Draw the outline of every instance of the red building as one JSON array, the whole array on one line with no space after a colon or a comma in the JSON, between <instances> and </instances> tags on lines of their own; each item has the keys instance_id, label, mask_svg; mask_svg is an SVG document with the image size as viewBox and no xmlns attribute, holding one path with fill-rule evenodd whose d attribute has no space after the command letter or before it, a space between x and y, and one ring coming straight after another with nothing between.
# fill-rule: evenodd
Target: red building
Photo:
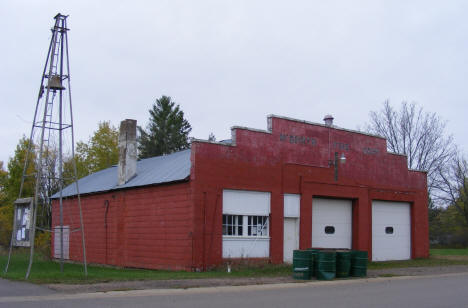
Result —
<instances>
[{"instance_id":1,"label":"red building","mask_svg":"<svg viewBox=\"0 0 468 308\"><path fill-rule=\"evenodd\" d=\"M273 115L268 117L267 131L233 126L231 140L216 142L193 140L191 149L163 156L137 161L135 173L132 167L134 140L120 140L121 158L119 165L93 174L79 181L84 222L88 262L121 266L160 269L205 269L237 258L264 258L274 263L291 262L293 249L313 247L344 248L367 250L371 260L394 260L427 257L429 252L426 172L408 170L405 156L386 152L386 139L380 137L327 125L312 123ZM73 184L63 191L64 226L70 231L80 227L76 194ZM82 260L80 232L66 232L65 257L74 260ZM53 225L58 226L58 203L55 199L53 206ZM124 133L127 126L121 125L121 136L132 136Z\"/></svg>"}]
</instances>

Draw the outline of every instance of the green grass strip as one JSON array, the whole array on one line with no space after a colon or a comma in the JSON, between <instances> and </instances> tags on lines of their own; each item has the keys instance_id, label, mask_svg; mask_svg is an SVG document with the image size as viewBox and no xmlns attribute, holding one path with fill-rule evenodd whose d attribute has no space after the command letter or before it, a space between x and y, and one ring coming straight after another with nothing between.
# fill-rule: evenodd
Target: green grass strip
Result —
<instances>
[{"instance_id":1,"label":"green grass strip","mask_svg":"<svg viewBox=\"0 0 468 308\"><path fill-rule=\"evenodd\" d=\"M429 267L440 266L463 265L468 265L468 260L452 260L444 259L429 258L425 259L417 259L398 261L396 261L368 262L368 269L372 270L373 269L383 269L395 268L418 267Z\"/></svg>"},{"instance_id":2,"label":"green grass strip","mask_svg":"<svg viewBox=\"0 0 468 308\"><path fill-rule=\"evenodd\" d=\"M60 268L59 263L37 255L34 261L29 281L34 283L43 284L55 283L80 284L115 281L136 280L158 280L224 278L269 277L286 277L291 276L292 270L290 265L272 265L268 264L261 266L238 266L234 268L231 273L227 273L225 268L221 267L217 269L199 273L195 272L139 269L125 268L119 268L103 266L88 266L88 278L83 275L83 266L79 264L64 263L64 273L60 272ZM399 261L368 262L368 270L379 269L414 267L449 266L452 265L468 265L468 259L452 260L432 257L427 259L418 259ZM25 275L30 254L22 252L13 254L8 273L4 274L3 272L7 259L7 255L0 255L0 277L15 280L24 280ZM468 249L431 249L431 255L436 256L444 256L455 255L460 256L468 255Z\"/></svg>"},{"instance_id":3,"label":"green grass strip","mask_svg":"<svg viewBox=\"0 0 468 308\"><path fill-rule=\"evenodd\" d=\"M464 249L430 249L430 254L432 255L447 256L451 255L452 256L463 256L467 255L468 257L468 248Z\"/></svg>"},{"instance_id":4,"label":"green grass strip","mask_svg":"<svg viewBox=\"0 0 468 308\"><path fill-rule=\"evenodd\" d=\"M95 266L88 266L88 277L84 276L82 264L78 264L64 263L64 273L60 272L60 263L49 260L38 255L35 258L29 280L30 282L42 284L56 283L79 284L92 283L113 281L136 280L152 280L185 279L222 278L233 277L270 277L287 276L291 275L291 266L285 265L272 265L268 264L261 266L242 266L233 269L232 273L227 273L225 268L203 272L172 271L160 270L152 270ZM12 255L8 273L2 273L7 260L6 256L0 254L0 277L15 280L24 280L29 258L27 254L21 253Z\"/></svg>"}]
</instances>

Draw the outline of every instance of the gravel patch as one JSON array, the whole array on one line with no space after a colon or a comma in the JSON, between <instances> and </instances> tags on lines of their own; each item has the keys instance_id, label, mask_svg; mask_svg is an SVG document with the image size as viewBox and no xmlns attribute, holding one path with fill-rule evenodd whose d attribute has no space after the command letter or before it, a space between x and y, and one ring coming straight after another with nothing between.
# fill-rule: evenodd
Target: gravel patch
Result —
<instances>
[{"instance_id":1,"label":"gravel patch","mask_svg":"<svg viewBox=\"0 0 468 308\"><path fill-rule=\"evenodd\" d=\"M221 286L227 286L250 285L298 282L290 277L260 277L258 278L217 278L195 279L169 280L151 280L129 281L117 281L104 283L88 284L75 285L65 284L49 284L48 287L56 291L66 293L106 292L113 291L135 290L146 289L162 289L185 288L210 287Z\"/></svg>"},{"instance_id":2,"label":"gravel patch","mask_svg":"<svg viewBox=\"0 0 468 308\"><path fill-rule=\"evenodd\" d=\"M368 277L372 278L376 277L389 276L413 276L434 275L465 272L468 272L468 265L453 265L449 266L422 267L395 268L388 269L372 270L368 270Z\"/></svg>"}]
</instances>

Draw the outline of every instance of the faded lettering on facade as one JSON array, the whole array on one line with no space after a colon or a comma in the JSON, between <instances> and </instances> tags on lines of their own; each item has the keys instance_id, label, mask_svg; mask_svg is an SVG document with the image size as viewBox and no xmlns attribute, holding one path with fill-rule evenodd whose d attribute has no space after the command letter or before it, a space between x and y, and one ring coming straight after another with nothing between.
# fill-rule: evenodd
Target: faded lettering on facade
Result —
<instances>
[{"instance_id":1,"label":"faded lettering on facade","mask_svg":"<svg viewBox=\"0 0 468 308\"><path fill-rule=\"evenodd\" d=\"M367 155L377 155L379 152L380 151L376 148L369 147L365 147L364 149L363 147L363 153Z\"/></svg>"},{"instance_id":2,"label":"faded lettering on facade","mask_svg":"<svg viewBox=\"0 0 468 308\"><path fill-rule=\"evenodd\" d=\"M346 143L340 142L333 142L333 147L336 149L343 151L349 151L350 147L350 145Z\"/></svg>"},{"instance_id":3,"label":"faded lettering on facade","mask_svg":"<svg viewBox=\"0 0 468 308\"><path fill-rule=\"evenodd\" d=\"M317 145L317 141L316 138L307 136L301 136L284 134L280 134L280 141L287 142L293 144L308 145L313 146Z\"/></svg>"}]
</instances>

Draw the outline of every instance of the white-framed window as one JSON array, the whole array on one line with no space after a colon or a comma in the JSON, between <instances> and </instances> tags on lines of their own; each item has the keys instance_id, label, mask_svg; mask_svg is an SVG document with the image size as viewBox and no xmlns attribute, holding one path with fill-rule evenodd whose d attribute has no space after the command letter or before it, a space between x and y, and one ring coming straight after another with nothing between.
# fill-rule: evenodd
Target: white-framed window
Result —
<instances>
[{"instance_id":1,"label":"white-framed window","mask_svg":"<svg viewBox=\"0 0 468 308\"><path fill-rule=\"evenodd\" d=\"M246 215L233 215L223 214L223 236L255 237L268 237L269 235L268 216Z\"/></svg>"},{"instance_id":2,"label":"white-framed window","mask_svg":"<svg viewBox=\"0 0 468 308\"><path fill-rule=\"evenodd\" d=\"M223 215L223 235L232 236L242 236L243 234L243 216L241 215Z\"/></svg>"},{"instance_id":3,"label":"white-framed window","mask_svg":"<svg viewBox=\"0 0 468 308\"><path fill-rule=\"evenodd\" d=\"M268 192L223 189L222 226L222 254L223 258L264 258L269 257L270 253L269 220L270 213L271 193Z\"/></svg>"},{"instance_id":4,"label":"white-framed window","mask_svg":"<svg viewBox=\"0 0 468 308\"><path fill-rule=\"evenodd\" d=\"M248 216L248 230L247 234L248 236L252 236L265 237L269 235L268 224L268 216Z\"/></svg>"}]
</instances>

